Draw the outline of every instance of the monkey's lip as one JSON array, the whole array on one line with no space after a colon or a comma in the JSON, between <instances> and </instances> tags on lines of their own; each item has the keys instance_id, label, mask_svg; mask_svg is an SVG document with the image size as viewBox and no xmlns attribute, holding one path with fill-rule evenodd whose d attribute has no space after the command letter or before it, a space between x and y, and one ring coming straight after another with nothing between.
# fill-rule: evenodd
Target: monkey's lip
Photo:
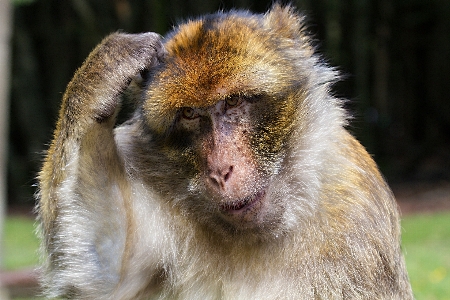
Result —
<instances>
[{"instance_id":1,"label":"monkey's lip","mask_svg":"<svg viewBox=\"0 0 450 300\"><path fill-rule=\"evenodd\" d=\"M244 198L239 200L222 203L220 206L221 211L228 213L236 213L241 212L250 208L256 203L262 200L265 195L265 190L262 190L253 195Z\"/></svg>"}]
</instances>

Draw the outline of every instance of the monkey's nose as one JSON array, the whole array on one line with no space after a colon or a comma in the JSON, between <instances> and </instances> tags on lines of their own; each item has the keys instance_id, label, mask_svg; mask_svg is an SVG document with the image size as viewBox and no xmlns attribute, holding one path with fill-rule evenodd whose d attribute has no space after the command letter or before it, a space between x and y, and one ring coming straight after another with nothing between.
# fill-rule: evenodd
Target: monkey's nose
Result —
<instances>
[{"instance_id":1,"label":"monkey's nose","mask_svg":"<svg viewBox=\"0 0 450 300\"><path fill-rule=\"evenodd\" d=\"M227 181L230 179L233 172L234 166L230 166L222 169L212 170L209 173L209 179L212 184L216 187L222 190L225 190Z\"/></svg>"}]
</instances>

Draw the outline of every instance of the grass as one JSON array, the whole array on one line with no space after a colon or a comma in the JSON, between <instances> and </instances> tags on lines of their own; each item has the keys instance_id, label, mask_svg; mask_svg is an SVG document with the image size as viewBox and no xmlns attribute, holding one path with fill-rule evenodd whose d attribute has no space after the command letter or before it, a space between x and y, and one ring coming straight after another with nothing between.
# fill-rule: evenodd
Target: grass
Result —
<instances>
[{"instance_id":1,"label":"grass","mask_svg":"<svg viewBox=\"0 0 450 300\"><path fill-rule=\"evenodd\" d=\"M402 241L407 267L414 293L416 299L425 299L429 300L440 299L448 299L450 292L450 213L445 213L408 216L403 219L402 224L403 230Z\"/></svg>"},{"instance_id":2,"label":"grass","mask_svg":"<svg viewBox=\"0 0 450 300\"><path fill-rule=\"evenodd\" d=\"M402 232L403 249L411 282L416 299L434 300L439 299L446 299L450 293L450 212L436 214L404 216L402 223ZM11 216L6 219L3 245L4 249L4 256L3 268L9 270L24 268L36 265L38 261L37 249L38 241L34 234L34 220L25 217Z\"/></svg>"},{"instance_id":3,"label":"grass","mask_svg":"<svg viewBox=\"0 0 450 300\"><path fill-rule=\"evenodd\" d=\"M38 254L37 250L39 246L39 242L35 234L34 225L35 224L34 220L24 216L8 216L4 226L3 241L2 245L3 249L3 257L2 268L8 270L12 270L30 267L34 266L38 264Z\"/></svg>"}]
</instances>

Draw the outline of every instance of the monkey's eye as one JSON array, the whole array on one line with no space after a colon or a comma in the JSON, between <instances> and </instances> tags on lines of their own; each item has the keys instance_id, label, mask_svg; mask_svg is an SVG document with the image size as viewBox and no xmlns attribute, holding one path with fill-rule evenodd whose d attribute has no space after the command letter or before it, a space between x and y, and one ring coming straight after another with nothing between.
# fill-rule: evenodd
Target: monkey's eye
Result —
<instances>
[{"instance_id":1,"label":"monkey's eye","mask_svg":"<svg viewBox=\"0 0 450 300\"><path fill-rule=\"evenodd\" d=\"M187 119L193 119L197 117L197 115L194 109L190 107L186 107L182 109L182 116Z\"/></svg>"},{"instance_id":2,"label":"monkey's eye","mask_svg":"<svg viewBox=\"0 0 450 300\"><path fill-rule=\"evenodd\" d=\"M240 97L236 95L232 95L234 96L231 96L225 99L225 101L227 105L227 106L231 107L235 106L239 103L240 99Z\"/></svg>"}]
</instances>

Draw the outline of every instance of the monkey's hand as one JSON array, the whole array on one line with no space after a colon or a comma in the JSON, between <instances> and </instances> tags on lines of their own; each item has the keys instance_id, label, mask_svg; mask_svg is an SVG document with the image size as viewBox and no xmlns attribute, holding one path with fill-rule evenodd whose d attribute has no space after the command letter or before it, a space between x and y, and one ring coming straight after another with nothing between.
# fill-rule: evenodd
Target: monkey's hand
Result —
<instances>
[{"instance_id":1,"label":"monkey's hand","mask_svg":"<svg viewBox=\"0 0 450 300\"><path fill-rule=\"evenodd\" d=\"M159 35L155 33L132 34L114 33L107 37L93 50L79 70L75 74L72 80L67 87L63 100L63 105L61 112L66 119L70 128L74 122L77 127L94 120L100 123L108 120L115 114L121 94L126 88L132 79L141 72L150 68L157 64L164 54L164 49Z\"/></svg>"}]
</instances>

